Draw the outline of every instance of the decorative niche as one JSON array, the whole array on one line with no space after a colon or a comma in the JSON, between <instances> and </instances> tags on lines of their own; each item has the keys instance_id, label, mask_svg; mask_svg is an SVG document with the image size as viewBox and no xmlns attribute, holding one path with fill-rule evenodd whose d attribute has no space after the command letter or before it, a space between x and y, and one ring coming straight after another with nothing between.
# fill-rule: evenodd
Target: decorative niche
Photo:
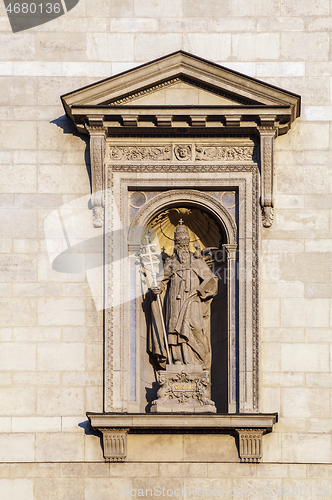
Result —
<instances>
[{"instance_id":1,"label":"decorative niche","mask_svg":"<svg viewBox=\"0 0 332 500\"><path fill-rule=\"evenodd\" d=\"M93 427L103 432L105 460L125 461L127 434L133 432L185 432L227 432L237 437L239 461L259 461L262 455L262 435L272 431L277 414L260 414L259 269L259 243L260 227L271 228L274 215L273 190L273 145L278 135L287 133L300 113L300 97L181 51L63 96L63 106L79 132L90 135L92 187L91 205L93 210L92 225L105 228L105 311L104 414L87 414ZM139 256L146 239L160 250L159 273L174 251L174 232L181 223L187 228L191 255L205 263L218 279L208 318L211 347L211 361L208 368L206 390L214 405L213 414L199 410L154 414L152 406L160 396L160 370L149 346L149 329L154 319L149 279L143 272ZM194 383L188 376L178 384L171 383L174 399L179 386L189 395Z\"/></svg>"}]
</instances>

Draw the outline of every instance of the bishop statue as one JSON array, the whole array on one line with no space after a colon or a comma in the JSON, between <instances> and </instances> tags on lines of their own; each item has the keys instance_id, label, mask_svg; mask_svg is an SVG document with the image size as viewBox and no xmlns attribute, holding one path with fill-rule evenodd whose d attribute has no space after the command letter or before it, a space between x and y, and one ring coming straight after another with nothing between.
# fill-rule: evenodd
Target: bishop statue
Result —
<instances>
[{"instance_id":1,"label":"bishop statue","mask_svg":"<svg viewBox=\"0 0 332 500\"><path fill-rule=\"evenodd\" d=\"M160 367L165 368L167 359L165 342L161 333L164 327L168 344L170 357L168 363L176 365L198 365L205 370L209 370L211 363L210 322L210 304L218 289L218 279L206 263L197 244L195 254L189 250L190 239L188 230L181 219L174 233L174 254L165 260L163 277L156 286L151 286L152 296L152 312L156 311L156 304L158 296L162 298L163 308L163 318L158 317L158 313L154 314L149 342L149 350L155 357Z\"/></svg>"}]
</instances>

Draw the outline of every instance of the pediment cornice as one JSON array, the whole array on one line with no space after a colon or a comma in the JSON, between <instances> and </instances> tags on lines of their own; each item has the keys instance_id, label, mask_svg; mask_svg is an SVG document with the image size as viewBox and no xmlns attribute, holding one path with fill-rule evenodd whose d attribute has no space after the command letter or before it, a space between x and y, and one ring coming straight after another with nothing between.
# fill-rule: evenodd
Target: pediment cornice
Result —
<instances>
[{"instance_id":1,"label":"pediment cornice","mask_svg":"<svg viewBox=\"0 0 332 500\"><path fill-rule=\"evenodd\" d=\"M188 127L207 127L222 128L224 133L232 133L233 126L252 131L268 121L277 129L278 135L286 133L294 120L300 113L300 97L294 94L187 53L179 51L126 72L104 80L62 96L62 100L66 113L75 123L80 132L87 133L86 125L91 125L95 119L102 121L102 125L108 130L130 127L154 128L159 127L178 127L181 120ZM183 91L183 99L175 104L171 100L163 105L155 101L157 94L177 85L186 87L213 96L212 105L193 103L191 93Z\"/></svg>"}]
</instances>

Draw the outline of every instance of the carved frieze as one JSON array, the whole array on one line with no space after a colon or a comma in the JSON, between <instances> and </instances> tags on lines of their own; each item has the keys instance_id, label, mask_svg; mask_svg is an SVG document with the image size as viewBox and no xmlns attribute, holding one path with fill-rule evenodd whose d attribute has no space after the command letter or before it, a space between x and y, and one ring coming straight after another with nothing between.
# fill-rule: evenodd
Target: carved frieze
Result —
<instances>
[{"instance_id":1,"label":"carved frieze","mask_svg":"<svg viewBox=\"0 0 332 500\"><path fill-rule=\"evenodd\" d=\"M108 157L110 161L168 161L174 160L177 161L188 161L195 160L199 162L212 161L221 161L225 162L244 161L257 162L256 146L208 146L200 144L176 144L174 145L163 145L155 146L149 145L145 146L123 145L110 145L109 150Z\"/></svg>"},{"instance_id":2,"label":"carved frieze","mask_svg":"<svg viewBox=\"0 0 332 500\"><path fill-rule=\"evenodd\" d=\"M255 148L250 146L212 146L196 145L195 150L195 161L212 161L216 160L227 161L255 161Z\"/></svg>"},{"instance_id":3,"label":"carved frieze","mask_svg":"<svg viewBox=\"0 0 332 500\"><path fill-rule=\"evenodd\" d=\"M171 160L171 148L168 146L152 147L154 146L109 146L109 159L113 161L129 161L152 160L156 161L161 160Z\"/></svg>"}]
</instances>

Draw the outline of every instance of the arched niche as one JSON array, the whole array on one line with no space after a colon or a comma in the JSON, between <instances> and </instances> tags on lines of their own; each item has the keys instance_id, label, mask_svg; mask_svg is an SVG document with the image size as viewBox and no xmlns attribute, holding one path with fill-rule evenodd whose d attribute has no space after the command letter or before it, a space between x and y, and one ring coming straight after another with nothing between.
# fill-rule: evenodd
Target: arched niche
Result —
<instances>
[{"instance_id":1,"label":"arched niche","mask_svg":"<svg viewBox=\"0 0 332 500\"><path fill-rule=\"evenodd\" d=\"M237 243L237 226L233 217L224 205L217 199L204 191L176 189L166 191L155 196L138 209L130 224L128 235L129 254L134 255L145 241L146 234L150 234L151 243L154 237L159 251L165 258L174 250L171 244L166 253L162 244L158 244L158 238L155 231L156 227L155 221L163 214L170 213L171 217L168 238L182 217L193 240L198 241L202 252L209 251L208 259L212 270L218 277L218 292L211 303L211 315L210 328L212 359L211 370L211 398L216 404L218 413L228 413L231 394L234 390L232 383L237 377L232 375L232 357L230 353L238 326L232 319L235 313L232 309L236 301L236 292L234 266ZM152 357L148 352L147 343L148 331L152 320L151 316L150 295L148 288L150 279L145 275L145 285L142 289L142 297L138 298L136 304L130 313L136 315L135 323L140 335L138 342L140 344L139 355L141 368L139 372L139 404L141 412L149 412L151 402L155 399L158 387L155 374L156 366ZM213 238L208 238L205 231L209 223L214 232ZM205 226L196 222L199 215L206 220ZM136 267L136 286L141 277L138 276ZM215 243L208 247L204 242L204 237L206 242Z\"/></svg>"}]
</instances>

